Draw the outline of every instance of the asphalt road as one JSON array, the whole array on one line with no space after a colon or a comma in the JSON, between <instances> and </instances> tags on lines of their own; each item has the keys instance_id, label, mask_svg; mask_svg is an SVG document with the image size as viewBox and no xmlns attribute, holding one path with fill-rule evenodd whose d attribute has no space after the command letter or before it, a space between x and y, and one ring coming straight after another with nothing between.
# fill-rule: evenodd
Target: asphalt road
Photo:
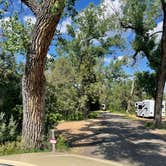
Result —
<instances>
[{"instance_id":1,"label":"asphalt road","mask_svg":"<svg viewBox=\"0 0 166 166\"><path fill-rule=\"evenodd\" d=\"M131 120L119 115L116 115L105 112L96 120L92 120L86 125L80 129L81 133L75 133L70 130L63 130L62 133L66 132L68 139L70 147L72 147L74 153L83 155L90 156L97 158L105 159L118 162L128 166L166 166L166 134L163 134L152 132L152 130L149 130L144 127L143 121L135 121Z\"/></svg>"},{"instance_id":2,"label":"asphalt road","mask_svg":"<svg viewBox=\"0 0 166 166\"><path fill-rule=\"evenodd\" d=\"M99 119L94 120L90 120L77 122L67 122L65 126L60 131L67 137L69 144L71 148L71 152L60 154L56 153L26 154L18 155L4 156L0 157L0 163L10 164L10 166L72 166L166 166L166 133L160 133L149 130L144 127L143 121L134 121L126 118L122 116L109 113L105 112L100 115Z\"/></svg>"}]
</instances>

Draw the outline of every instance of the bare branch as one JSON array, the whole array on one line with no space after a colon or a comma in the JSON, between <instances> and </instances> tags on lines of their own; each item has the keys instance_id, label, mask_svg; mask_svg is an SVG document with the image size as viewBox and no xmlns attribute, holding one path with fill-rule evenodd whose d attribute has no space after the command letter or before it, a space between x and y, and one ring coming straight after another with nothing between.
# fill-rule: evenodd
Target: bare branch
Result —
<instances>
[{"instance_id":1,"label":"bare branch","mask_svg":"<svg viewBox=\"0 0 166 166\"><path fill-rule=\"evenodd\" d=\"M161 33L164 31L158 31L153 33L148 37L152 37L156 34Z\"/></svg>"},{"instance_id":2,"label":"bare branch","mask_svg":"<svg viewBox=\"0 0 166 166\"><path fill-rule=\"evenodd\" d=\"M39 5L34 1L36 0L21 0L21 2L22 2L28 7L29 7L34 14L37 15L39 7Z\"/></svg>"},{"instance_id":3,"label":"bare branch","mask_svg":"<svg viewBox=\"0 0 166 166\"><path fill-rule=\"evenodd\" d=\"M133 54L135 55L132 55L134 61L133 62L131 66L133 67L136 63L136 58L140 51L136 50L137 51Z\"/></svg>"}]
</instances>

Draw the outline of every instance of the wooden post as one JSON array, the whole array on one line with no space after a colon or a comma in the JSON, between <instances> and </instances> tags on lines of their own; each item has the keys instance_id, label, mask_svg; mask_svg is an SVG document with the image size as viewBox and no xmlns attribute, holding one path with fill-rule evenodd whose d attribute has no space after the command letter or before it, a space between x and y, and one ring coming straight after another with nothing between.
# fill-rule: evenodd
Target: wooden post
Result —
<instances>
[{"instance_id":1,"label":"wooden post","mask_svg":"<svg viewBox=\"0 0 166 166\"><path fill-rule=\"evenodd\" d=\"M55 140L56 142L55 136L55 130L53 128L51 131L51 140L50 141L52 145L52 152L55 152L55 144L57 144L53 141Z\"/></svg>"}]
</instances>

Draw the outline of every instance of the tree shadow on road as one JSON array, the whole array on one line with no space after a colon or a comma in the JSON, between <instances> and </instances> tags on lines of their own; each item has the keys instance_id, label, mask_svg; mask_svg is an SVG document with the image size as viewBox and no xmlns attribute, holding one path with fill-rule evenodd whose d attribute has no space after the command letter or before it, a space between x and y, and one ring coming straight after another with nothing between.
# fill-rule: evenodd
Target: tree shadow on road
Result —
<instances>
[{"instance_id":1,"label":"tree shadow on road","mask_svg":"<svg viewBox=\"0 0 166 166\"><path fill-rule=\"evenodd\" d=\"M72 134L67 130L67 135L69 142L70 147L90 147L90 150L85 152L88 153L83 155L92 155L96 157L108 159L108 160L119 161L126 160L126 159L132 163L137 163L142 166L162 166L166 165L166 135L151 134L148 130L149 129L145 129L141 123L141 122L136 125L130 124L134 121L125 120L125 118L119 117L122 120L118 121L114 121L115 116L111 116L111 118L107 118L97 121L93 121L85 127L80 130L83 131L91 131L87 134Z\"/></svg>"}]
</instances>

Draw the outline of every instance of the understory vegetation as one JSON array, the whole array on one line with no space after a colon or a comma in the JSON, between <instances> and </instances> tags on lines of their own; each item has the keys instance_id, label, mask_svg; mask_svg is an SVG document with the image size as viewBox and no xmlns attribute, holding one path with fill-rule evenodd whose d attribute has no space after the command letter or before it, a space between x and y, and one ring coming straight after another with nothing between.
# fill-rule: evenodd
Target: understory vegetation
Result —
<instances>
[{"instance_id":1,"label":"understory vegetation","mask_svg":"<svg viewBox=\"0 0 166 166\"><path fill-rule=\"evenodd\" d=\"M41 149L50 150L49 137L49 131L54 128L61 121L73 121L86 119L97 118L100 113L107 110L111 112L130 114L135 114L135 102L147 99L155 99L157 88L157 76L161 62L161 43L156 34L150 36L150 32L156 27L156 21L161 13L158 8L158 3L155 1L150 10L149 1L144 0L145 3L141 3L137 0L132 1L126 0L126 3L129 7L123 5L122 18L116 15L109 17L104 14L105 7L97 6L91 4L77 15L72 17L71 24L66 26L66 31L63 35L58 29L52 44L57 48L53 52L56 56L48 56L44 71L46 79L45 96L45 116L44 120L45 126L45 141ZM4 28L3 32L6 39L0 41L0 134L0 155L36 151L36 149L26 151L22 148L21 139L23 116L23 108L21 83L25 68L25 61L18 62L17 56L27 53L28 42L31 37L28 32L33 30L33 24L26 22L23 26L20 21L17 13L6 22L2 21ZM149 71L144 71L137 70L136 55L146 58ZM65 139L59 136L57 140L56 148L60 150L67 150L68 146ZM122 55L116 54L116 52L123 52L130 43L133 52L135 52L134 56L126 52ZM131 41L126 41L129 39L122 34L131 29L134 37ZM150 128L155 128L154 124L149 122L144 125ZM166 129L165 121L161 128ZM164 100L166 100L166 93L164 96ZM135 8L135 14L132 7Z\"/></svg>"}]
</instances>

